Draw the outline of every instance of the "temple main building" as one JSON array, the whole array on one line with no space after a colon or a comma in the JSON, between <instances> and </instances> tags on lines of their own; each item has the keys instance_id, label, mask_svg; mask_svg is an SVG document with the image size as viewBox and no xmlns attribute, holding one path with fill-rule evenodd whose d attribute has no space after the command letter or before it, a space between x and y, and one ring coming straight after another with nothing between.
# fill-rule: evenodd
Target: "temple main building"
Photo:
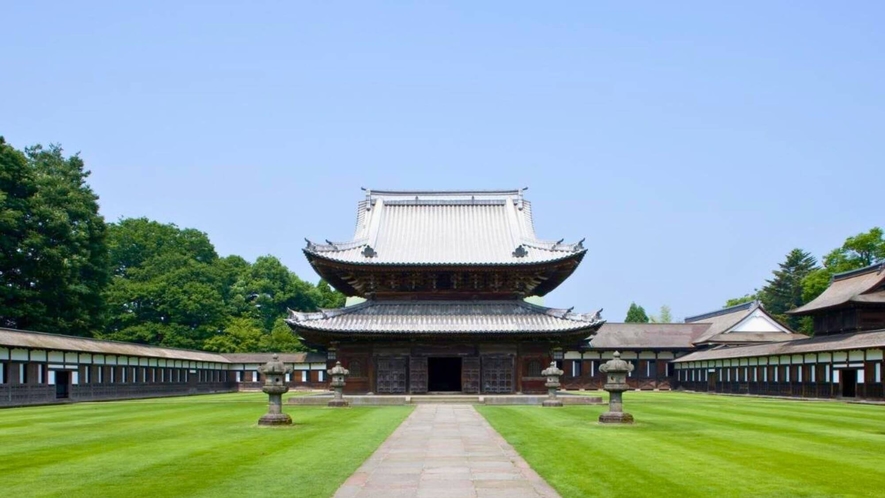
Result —
<instances>
[{"instance_id":1,"label":"temple main building","mask_svg":"<svg viewBox=\"0 0 885 498\"><path fill-rule=\"evenodd\" d=\"M552 359L561 360L564 351L576 349L604 323L598 314L582 314L563 309L552 309L528 302L526 298L547 295L574 272L587 251L580 242L547 241L536 238L530 202L523 197L523 190L494 191L368 191L357 207L356 229L352 240L344 242L308 243L304 253L317 273L345 295L365 301L339 309L308 313L291 311L288 323L307 344L327 350L329 362L341 361L350 371L347 392L380 394L444 392L479 393L533 393L545 391L541 371Z\"/></svg>"}]
</instances>

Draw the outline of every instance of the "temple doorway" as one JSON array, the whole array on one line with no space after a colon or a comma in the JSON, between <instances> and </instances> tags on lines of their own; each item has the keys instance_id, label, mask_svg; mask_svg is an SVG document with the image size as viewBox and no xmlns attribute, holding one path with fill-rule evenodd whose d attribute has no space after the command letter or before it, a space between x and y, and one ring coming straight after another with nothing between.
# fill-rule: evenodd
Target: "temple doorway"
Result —
<instances>
[{"instance_id":1,"label":"temple doorway","mask_svg":"<svg viewBox=\"0 0 885 498\"><path fill-rule=\"evenodd\" d=\"M856 397L857 377L857 370L847 369L842 371L842 397L852 398Z\"/></svg>"},{"instance_id":2,"label":"temple doorway","mask_svg":"<svg viewBox=\"0 0 885 498\"><path fill-rule=\"evenodd\" d=\"M69 397L70 373L67 371L60 370L55 372L56 399L66 399Z\"/></svg>"},{"instance_id":3,"label":"temple doorway","mask_svg":"<svg viewBox=\"0 0 885 498\"><path fill-rule=\"evenodd\" d=\"M428 390L431 392L461 392L462 388L461 383L461 357L428 357Z\"/></svg>"}]
</instances>

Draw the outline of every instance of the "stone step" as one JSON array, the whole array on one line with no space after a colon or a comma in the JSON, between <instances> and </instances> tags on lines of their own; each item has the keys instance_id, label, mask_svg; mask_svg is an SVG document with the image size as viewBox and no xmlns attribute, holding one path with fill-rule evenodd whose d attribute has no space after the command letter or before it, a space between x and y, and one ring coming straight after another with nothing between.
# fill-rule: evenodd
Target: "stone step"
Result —
<instances>
[{"instance_id":1,"label":"stone step","mask_svg":"<svg viewBox=\"0 0 885 498\"><path fill-rule=\"evenodd\" d=\"M380 406L418 404L477 404L500 405L541 405L548 396L540 395L464 395L454 394L438 395L431 394L427 395L345 395L344 399L352 406ZM295 405L326 406L332 398L331 394L323 394L304 396L293 396L288 399L288 404ZM597 396L569 395L562 395L557 398L562 401L564 405L587 405L602 404L602 398Z\"/></svg>"}]
</instances>

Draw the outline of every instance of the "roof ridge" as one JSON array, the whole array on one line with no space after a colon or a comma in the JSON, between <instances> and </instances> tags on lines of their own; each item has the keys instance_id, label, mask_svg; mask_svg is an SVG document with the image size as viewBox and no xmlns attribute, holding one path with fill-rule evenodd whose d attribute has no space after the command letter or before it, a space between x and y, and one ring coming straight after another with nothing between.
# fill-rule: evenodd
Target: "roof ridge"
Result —
<instances>
[{"instance_id":1,"label":"roof ridge","mask_svg":"<svg viewBox=\"0 0 885 498\"><path fill-rule=\"evenodd\" d=\"M472 194L489 195L520 195L526 188L520 189L488 189L450 190L385 190L365 189L367 196L380 195L426 195L430 196L439 195L468 195Z\"/></svg>"},{"instance_id":2,"label":"roof ridge","mask_svg":"<svg viewBox=\"0 0 885 498\"><path fill-rule=\"evenodd\" d=\"M747 310L755 309L757 307L762 307L760 300L753 300L728 307L718 310L697 315L684 318L684 323L697 322L704 319L725 315L746 309Z\"/></svg>"},{"instance_id":3,"label":"roof ridge","mask_svg":"<svg viewBox=\"0 0 885 498\"><path fill-rule=\"evenodd\" d=\"M831 281L832 282L865 274L874 272L878 273L885 270L885 260L865 267L847 271L833 274Z\"/></svg>"}]
</instances>

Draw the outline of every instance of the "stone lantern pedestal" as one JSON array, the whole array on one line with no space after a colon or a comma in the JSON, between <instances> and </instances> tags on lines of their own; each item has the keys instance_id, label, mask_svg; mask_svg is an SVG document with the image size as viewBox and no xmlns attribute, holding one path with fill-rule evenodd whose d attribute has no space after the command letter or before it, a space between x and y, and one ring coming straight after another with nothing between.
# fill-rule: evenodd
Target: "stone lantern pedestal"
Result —
<instances>
[{"instance_id":1,"label":"stone lantern pedestal","mask_svg":"<svg viewBox=\"0 0 885 498\"><path fill-rule=\"evenodd\" d=\"M559 379L564 372L556 367L556 362L552 361L549 367L540 373L547 378L545 385L548 390L548 399L542 402L542 407L562 407L563 405L561 400L557 399L556 392L561 385Z\"/></svg>"},{"instance_id":2,"label":"stone lantern pedestal","mask_svg":"<svg viewBox=\"0 0 885 498\"><path fill-rule=\"evenodd\" d=\"M605 390L609 392L610 397L609 404L609 411L599 416L599 422L605 424L632 424L634 420L632 415L623 411L623 406L622 393L630 388L627 383L627 374L634 369L633 365L620 359L620 353L616 351L613 359L600 366L600 371L607 373L607 381L603 386Z\"/></svg>"},{"instance_id":3,"label":"stone lantern pedestal","mask_svg":"<svg viewBox=\"0 0 885 498\"><path fill-rule=\"evenodd\" d=\"M266 426L291 425L292 421L290 416L282 412L282 403L281 398L284 393L288 392L289 388L284 382L285 374L290 373L291 369L285 366L279 359L278 354L273 354L272 359L259 369L265 376L265 384L261 390L269 395L268 412L259 419L258 424Z\"/></svg>"},{"instance_id":4,"label":"stone lantern pedestal","mask_svg":"<svg viewBox=\"0 0 885 498\"><path fill-rule=\"evenodd\" d=\"M337 361L335 366L327 371L331 378L330 386L334 389L334 398L328 402L328 407L345 407L350 404L343 398L343 390L345 386L345 377L349 374L349 370L342 367L340 361Z\"/></svg>"}]
</instances>

